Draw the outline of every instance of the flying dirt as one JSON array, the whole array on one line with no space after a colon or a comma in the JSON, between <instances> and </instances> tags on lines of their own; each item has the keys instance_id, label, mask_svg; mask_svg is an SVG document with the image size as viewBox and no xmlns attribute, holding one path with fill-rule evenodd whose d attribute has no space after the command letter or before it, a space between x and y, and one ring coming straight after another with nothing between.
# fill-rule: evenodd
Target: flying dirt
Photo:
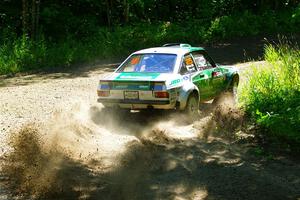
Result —
<instances>
[{"instance_id":1,"label":"flying dirt","mask_svg":"<svg viewBox=\"0 0 300 200\"><path fill-rule=\"evenodd\" d=\"M248 123L245 114L233 105L233 101L225 95L218 105L214 106L210 103L203 104L201 118L192 124L183 114L172 111L164 112L139 111L110 113L97 103L95 90L99 76L111 70L111 67L102 67L86 74L57 74L38 77L8 79L0 89L1 96L0 109L1 150L0 199L296 199L300 197L300 163L282 156L259 156L255 153L258 148L254 138L255 126Z\"/></svg>"}]
</instances>

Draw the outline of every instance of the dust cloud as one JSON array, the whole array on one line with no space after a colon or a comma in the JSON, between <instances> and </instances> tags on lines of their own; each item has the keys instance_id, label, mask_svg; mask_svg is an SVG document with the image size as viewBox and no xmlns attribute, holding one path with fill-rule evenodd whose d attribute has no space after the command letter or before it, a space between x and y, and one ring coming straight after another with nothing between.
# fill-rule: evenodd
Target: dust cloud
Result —
<instances>
[{"instance_id":1,"label":"dust cloud","mask_svg":"<svg viewBox=\"0 0 300 200\"><path fill-rule=\"evenodd\" d=\"M120 111L113 113L98 105L88 105L82 102L74 105L71 111L56 111L48 122L40 123L28 123L15 132L11 133L8 142L10 149L3 157L2 174L7 177L7 188L15 195L26 198L44 198L48 199L57 198L93 199L101 196L110 199L138 199L137 190L144 191L150 184L149 172L167 172L179 167L191 172L197 168L197 163L189 164L189 160L193 160L196 154L187 154L183 160L174 157L166 152L171 149L178 149L182 146L188 148L198 141L213 142L216 137L223 135L231 140L235 138L232 133L242 127L244 119L243 113L234 107L233 102L225 95L216 105L209 103L203 106L202 118L192 124L184 114L172 111L152 111L142 111L138 112ZM168 190L172 190L178 193L186 193L184 188L188 188L188 183L177 186L171 186L166 190L166 194L160 191L161 187L156 184L151 184L151 190L159 190L156 194L162 197L168 194ZM202 187L199 190L195 189L187 193L204 199L207 195L206 189ZM141 177L148 181L141 181Z\"/></svg>"}]
</instances>

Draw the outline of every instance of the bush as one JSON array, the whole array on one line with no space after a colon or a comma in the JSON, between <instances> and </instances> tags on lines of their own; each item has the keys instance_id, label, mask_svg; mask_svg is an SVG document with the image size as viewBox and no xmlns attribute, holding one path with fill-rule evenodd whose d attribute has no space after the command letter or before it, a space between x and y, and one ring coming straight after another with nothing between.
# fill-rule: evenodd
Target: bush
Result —
<instances>
[{"instance_id":1,"label":"bush","mask_svg":"<svg viewBox=\"0 0 300 200\"><path fill-rule=\"evenodd\" d=\"M262 127L266 127L269 132L269 135L294 145L294 147L299 148L300 140L300 53L299 49L293 49L287 45L283 45L276 47L269 45L265 47L265 59L267 63L264 67L258 66L254 67L249 76L246 84L242 85L240 95L241 104L244 105L248 113L252 115Z\"/></svg>"},{"instance_id":2,"label":"bush","mask_svg":"<svg viewBox=\"0 0 300 200\"><path fill-rule=\"evenodd\" d=\"M260 23L259 21L260 17L251 13L247 11L245 11L245 12L238 15L226 16L224 16L220 18L215 19L215 21L213 21L209 30L210 31L213 38L217 37L218 38L225 38L229 37L238 36L255 35L259 33L260 28L259 30Z\"/></svg>"},{"instance_id":3,"label":"bush","mask_svg":"<svg viewBox=\"0 0 300 200\"><path fill-rule=\"evenodd\" d=\"M289 32L298 31L297 27L300 27L300 6L298 8L281 12L277 16L274 11L266 11L261 15L256 15L248 11L237 13L227 16L217 17L210 22L205 19L191 19L175 23L167 22L158 22L151 24L145 23L141 23L124 26L116 26L111 29L104 27L95 27L94 30L82 35L86 35L86 37L78 38L77 34L71 35L61 40L54 41L50 38L40 36L37 41L32 41L28 37L24 36L18 38L15 34L11 34L11 30L7 29L0 31L0 74L15 73L28 70L33 70L47 68L57 68L69 66L75 63L89 62L95 59L117 58L122 57L136 50L153 46L159 46L164 43L177 42L196 44L233 37L240 36L255 35L260 33Z\"/></svg>"}]
</instances>

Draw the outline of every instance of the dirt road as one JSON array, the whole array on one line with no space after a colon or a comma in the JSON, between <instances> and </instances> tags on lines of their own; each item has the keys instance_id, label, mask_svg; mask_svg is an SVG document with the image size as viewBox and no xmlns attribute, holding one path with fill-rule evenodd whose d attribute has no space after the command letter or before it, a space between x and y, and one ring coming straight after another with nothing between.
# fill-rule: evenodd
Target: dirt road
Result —
<instances>
[{"instance_id":1,"label":"dirt road","mask_svg":"<svg viewBox=\"0 0 300 200\"><path fill-rule=\"evenodd\" d=\"M96 89L99 77L105 73L112 71L113 66L102 65L80 70L75 73L56 73L35 75L4 79L0 83L0 158L1 164L0 187L0 199L26 199L30 198L47 199L236 199L300 199L300 163L283 156L264 154L252 140L253 126L244 124L244 116L224 99L227 106L214 108L207 104L203 117L193 124L188 123L181 114L170 112L151 113L147 112L122 113L106 113L96 101ZM247 63L239 65L242 71L247 68Z\"/></svg>"}]
</instances>

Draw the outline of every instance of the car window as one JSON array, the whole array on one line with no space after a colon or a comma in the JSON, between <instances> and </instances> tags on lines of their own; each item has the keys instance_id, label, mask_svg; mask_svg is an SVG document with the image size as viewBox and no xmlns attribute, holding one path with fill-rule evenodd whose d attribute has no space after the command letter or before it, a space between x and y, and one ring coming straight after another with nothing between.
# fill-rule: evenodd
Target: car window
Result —
<instances>
[{"instance_id":1,"label":"car window","mask_svg":"<svg viewBox=\"0 0 300 200\"><path fill-rule=\"evenodd\" d=\"M183 62L181 67L180 74L184 74L196 72L197 71L196 66L191 55L188 55L184 56Z\"/></svg>"},{"instance_id":2,"label":"car window","mask_svg":"<svg viewBox=\"0 0 300 200\"><path fill-rule=\"evenodd\" d=\"M197 66L198 70L202 70L209 69L214 67L212 63L207 59L205 55L199 52L196 52L192 53L193 56Z\"/></svg>"},{"instance_id":3,"label":"car window","mask_svg":"<svg viewBox=\"0 0 300 200\"><path fill-rule=\"evenodd\" d=\"M177 56L178 55L172 54L148 53L150 54L135 54L130 57L120 68L117 72L152 72L165 73L169 73L173 72Z\"/></svg>"}]
</instances>

